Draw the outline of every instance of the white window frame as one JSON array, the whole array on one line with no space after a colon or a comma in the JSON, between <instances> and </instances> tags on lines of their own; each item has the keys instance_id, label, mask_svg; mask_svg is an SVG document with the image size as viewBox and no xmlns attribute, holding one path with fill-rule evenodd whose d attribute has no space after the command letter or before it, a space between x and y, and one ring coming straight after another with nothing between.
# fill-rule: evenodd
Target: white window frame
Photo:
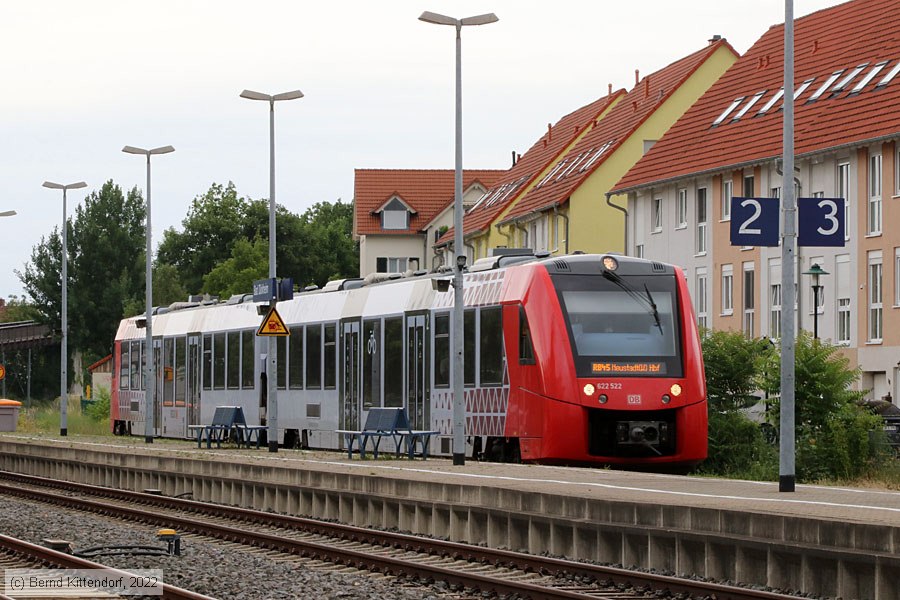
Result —
<instances>
[{"instance_id":1,"label":"white window frame","mask_svg":"<svg viewBox=\"0 0 900 600\"><path fill-rule=\"evenodd\" d=\"M653 198L651 205L652 212L651 216L652 222L652 232L657 233L662 231L662 225L663 221L662 212L662 206L663 202L662 198Z\"/></svg>"},{"instance_id":2,"label":"white window frame","mask_svg":"<svg viewBox=\"0 0 900 600\"><path fill-rule=\"evenodd\" d=\"M867 235L880 235L882 231L882 156L880 153L870 155L868 161L867 184L868 192Z\"/></svg>"},{"instance_id":3,"label":"white window frame","mask_svg":"<svg viewBox=\"0 0 900 600\"><path fill-rule=\"evenodd\" d=\"M675 229L683 229L687 227L687 194L688 190L685 188L677 189L676 220Z\"/></svg>"},{"instance_id":4,"label":"white window frame","mask_svg":"<svg viewBox=\"0 0 900 600\"><path fill-rule=\"evenodd\" d=\"M896 308L900 308L900 247L894 247L894 301L893 306Z\"/></svg>"},{"instance_id":5,"label":"white window frame","mask_svg":"<svg viewBox=\"0 0 900 600\"><path fill-rule=\"evenodd\" d=\"M721 315L725 316L733 314L733 265L729 264L727 265L722 265L721 272Z\"/></svg>"},{"instance_id":6,"label":"white window frame","mask_svg":"<svg viewBox=\"0 0 900 600\"><path fill-rule=\"evenodd\" d=\"M842 298L838 298L837 331L837 338L836 343L840 345L849 345L851 333L851 313L850 308L851 299L847 297Z\"/></svg>"},{"instance_id":7,"label":"white window frame","mask_svg":"<svg viewBox=\"0 0 900 600\"><path fill-rule=\"evenodd\" d=\"M731 200L733 195L733 180L729 178L723 178L722 187L721 212L721 221L730 221Z\"/></svg>"},{"instance_id":8,"label":"white window frame","mask_svg":"<svg viewBox=\"0 0 900 600\"><path fill-rule=\"evenodd\" d=\"M845 241L849 241L851 236L850 218L851 214L850 207L850 162L845 160L838 162L837 167L836 180L836 196L840 198L844 198L845 204Z\"/></svg>"},{"instance_id":9,"label":"white window frame","mask_svg":"<svg viewBox=\"0 0 900 600\"><path fill-rule=\"evenodd\" d=\"M781 323L782 303L781 282L770 284L770 293L769 297L770 303L770 316L769 337L775 339L780 339L781 335Z\"/></svg>"},{"instance_id":10,"label":"white window frame","mask_svg":"<svg viewBox=\"0 0 900 600\"><path fill-rule=\"evenodd\" d=\"M743 313L742 322L742 330L747 338L751 338L754 336L755 316L755 272L754 263L750 262L745 262L742 269L743 273L742 286L742 309Z\"/></svg>"},{"instance_id":11,"label":"white window frame","mask_svg":"<svg viewBox=\"0 0 900 600\"><path fill-rule=\"evenodd\" d=\"M698 327L705 328L709 328L708 313L709 300L708 295L708 277L706 268L698 268L696 272L696 303L697 321Z\"/></svg>"},{"instance_id":12,"label":"white window frame","mask_svg":"<svg viewBox=\"0 0 900 600\"><path fill-rule=\"evenodd\" d=\"M883 269L881 252L870 252L868 262L868 343L881 343L883 338Z\"/></svg>"},{"instance_id":13,"label":"white window frame","mask_svg":"<svg viewBox=\"0 0 900 600\"><path fill-rule=\"evenodd\" d=\"M706 255L708 250L708 223L709 215L708 192L707 188L703 187L697 189L696 199L697 219L696 255ZM703 220L701 222L701 209L700 211L701 201L703 207L702 216Z\"/></svg>"}]
</instances>

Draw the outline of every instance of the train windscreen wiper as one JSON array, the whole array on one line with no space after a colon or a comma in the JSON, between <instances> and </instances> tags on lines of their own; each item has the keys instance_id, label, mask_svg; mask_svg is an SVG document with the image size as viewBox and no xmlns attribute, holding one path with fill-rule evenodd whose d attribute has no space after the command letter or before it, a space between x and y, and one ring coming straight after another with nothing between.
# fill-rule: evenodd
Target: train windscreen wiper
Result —
<instances>
[{"instance_id":1,"label":"train windscreen wiper","mask_svg":"<svg viewBox=\"0 0 900 600\"><path fill-rule=\"evenodd\" d=\"M646 296L641 295L638 291L628 284L618 275L610 271L603 271L603 277L617 285L637 302L644 307L648 314L654 318L655 323L659 330L661 335L664 335L657 307L646 285L644 285Z\"/></svg>"}]
</instances>

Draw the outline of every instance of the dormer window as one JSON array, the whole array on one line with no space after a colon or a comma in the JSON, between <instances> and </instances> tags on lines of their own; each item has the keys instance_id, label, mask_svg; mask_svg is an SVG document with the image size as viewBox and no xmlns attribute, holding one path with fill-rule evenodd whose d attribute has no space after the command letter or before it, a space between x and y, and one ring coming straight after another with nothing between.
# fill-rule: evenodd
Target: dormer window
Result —
<instances>
[{"instance_id":1,"label":"dormer window","mask_svg":"<svg viewBox=\"0 0 900 600\"><path fill-rule=\"evenodd\" d=\"M410 215L417 213L398 196L392 196L389 200L372 214L381 214L381 226L383 230L405 230L409 228Z\"/></svg>"}]
</instances>

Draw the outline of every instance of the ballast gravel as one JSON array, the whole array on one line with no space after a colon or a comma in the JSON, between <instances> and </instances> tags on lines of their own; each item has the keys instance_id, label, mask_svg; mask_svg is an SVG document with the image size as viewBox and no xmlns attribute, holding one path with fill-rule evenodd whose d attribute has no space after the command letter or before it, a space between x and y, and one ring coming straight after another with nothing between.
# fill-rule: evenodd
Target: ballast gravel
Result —
<instances>
[{"instance_id":1,"label":"ballast gravel","mask_svg":"<svg viewBox=\"0 0 900 600\"><path fill-rule=\"evenodd\" d=\"M104 556L92 560L109 566L125 570L142 569L162 569L165 583L224 600L312 599L317 600L356 599L426 600L460 596L440 591L439 587L415 586L395 578L379 577L363 573L340 573L308 568L302 561L234 545L226 546L197 539L182 539L181 556ZM21 499L6 497L0 512L0 533L40 545L44 539L61 539L70 541L75 551L99 546L128 545L166 546L156 538L157 527L144 524L122 522Z\"/></svg>"}]
</instances>

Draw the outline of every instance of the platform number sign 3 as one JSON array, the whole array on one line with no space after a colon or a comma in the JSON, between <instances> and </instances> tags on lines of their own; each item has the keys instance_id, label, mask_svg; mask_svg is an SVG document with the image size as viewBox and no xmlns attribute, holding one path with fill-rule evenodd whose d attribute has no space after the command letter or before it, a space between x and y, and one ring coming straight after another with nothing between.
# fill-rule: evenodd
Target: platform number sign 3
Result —
<instances>
[{"instance_id":1,"label":"platform number sign 3","mask_svg":"<svg viewBox=\"0 0 900 600\"><path fill-rule=\"evenodd\" d=\"M779 199L771 198L733 197L731 209L731 245L740 246L777 246L779 242Z\"/></svg>"},{"instance_id":2,"label":"platform number sign 3","mask_svg":"<svg viewBox=\"0 0 900 600\"><path fill-rule=\"evenodd\" d=\"M845 245L845 232L844 211L845 198L798 198L798 246L810 246L829 247L836 246L841 247Z\"/></svg>"}]
</instances>

